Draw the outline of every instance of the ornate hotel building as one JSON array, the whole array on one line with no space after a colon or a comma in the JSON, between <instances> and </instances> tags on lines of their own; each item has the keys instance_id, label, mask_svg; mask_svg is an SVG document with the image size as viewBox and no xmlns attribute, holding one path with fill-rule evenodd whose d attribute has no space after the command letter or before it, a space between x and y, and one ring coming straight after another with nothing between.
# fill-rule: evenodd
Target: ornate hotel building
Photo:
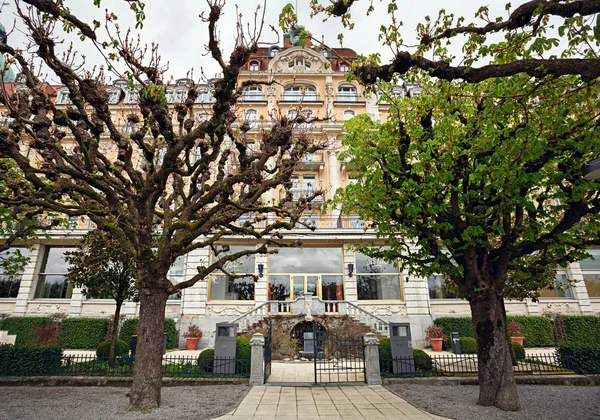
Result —
<instances>
[{"instance_id":1,"label":"ornate hotel building","mask_svg":"<svg viewBox=\"0 0 600 420\"><path fill-rule=\"evenodd\" d=\"M421 278L408 275L393 264L374 260L353 249L354 244L375 240L374 231L356 216L343 216L334 208L326 213L314 210L305 215L304 221L315 226L314 230L301 226L288 233L286 238L302 240L303 248L283 248L276 254L252 256L236 263L235 272L253 272L260 277L255 284L251 278L233 278L217 273L172 297L167 304L166 315L176 320L180 332L190 323L198 324L205 333L201 346L210 345L216 322L235 321L243 326L271 313L283 315L304 313L306 296L311 296L312 311L332 316L347 315L375 326L384 332L387 321L410 322L416 347L423 344L424 329L440 316L471 316L468 302L455 297L445 286L442 276ZM248 122L251 128L247 135L249 150L253 150L255 140L275 115L301 113L324 119L315 123L308 119L305 127L316 140L326 142L326 149L308 156L299 164L293 183L293 197L298 198L319 189L325 190L325 199L331 198L336 190L352 182L352 168L339 159L342 143L344 121L365 112L374 120L385 120L389 109L384 98L365 93L359 84L347 81L346 74L356 55L352 49L294 45L286 34L283 45L259 49L241 73L239 83L250 79L273 83L252 87L244 92L237 107L240 117ZM73 219L70 223L39 239L28 252L30 260L21 276L14 278L0 275L0 315L37 316L60 312L72 317L104 317L113 314L115 304L109 299L87 299L80 289L71 287L63 277L69 268L63 258L65 252L72 250L90 227L86 220ZM557 289L543 291L539 301L509 301L505 304L510 315L539 315L549 313L591 314L600 312L600 259L576 262L556 274ZM137 92L128 90L126 80L116 80L110 88L110 109L126 134L135 129L135 125L128 116L137 111ZM211 258L209 250L198 250L177 260L170 272L170 280L177 282L192 277L198 265L205 265ZM199 121L209 116L211 108L211 88L209 82L201 89L197 100ZM189 80L180 79L167 90L169 103L174 104L185 100ZM56 104L65 105L69 102L68 92L60 87L47 87L55 97ZM420 94L419 86L406 84L396 88L393 93L410 97ZM133 317L140 311L136 303L128 301L124 308L125 317ZM242 238L231 238L228 244L238 247L254 247L254 243ZM236 171L235 158L228 169ZM99 147L110 148L108 140ZM600 249L590 251L600 257ZM0 123L8 124L9 118L3 118ZM12 88L19 89L19 78ZM567 279L574 280L569 287ZM68 148L68 135L64 140Z\"/></svg>"}]
</instances>

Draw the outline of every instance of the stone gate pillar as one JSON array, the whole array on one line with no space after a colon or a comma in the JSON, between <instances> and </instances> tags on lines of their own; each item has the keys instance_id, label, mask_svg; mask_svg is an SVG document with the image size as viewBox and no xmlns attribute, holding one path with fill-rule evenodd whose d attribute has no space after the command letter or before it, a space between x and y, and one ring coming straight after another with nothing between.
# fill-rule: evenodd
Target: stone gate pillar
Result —
<instances>
[{"instance_id":1,"label":"stone gate pillar","mask_svg":"<svg viewBox=\"0 0 600 420\"><path fill-rule=\"evenodd\" d=\"M250 341L251 347L251 357L250 378L249 383L251 386L258 385L264 385L264 349L265 339L262 333L255 333Z\"/></svg>"},{"instance_id":2,"label":"stone gate pillar","mask_svg":"<svg viewBox=\"0 0 600 420\"><path fill-rule=\"evenodd\" d=\"M367 333L364 338L365 346L365 378L368 385L381 385L382 382L380 370L379 353L378 347L379 341L376 334L372 333Z\"/></svg>"}]
</instances>

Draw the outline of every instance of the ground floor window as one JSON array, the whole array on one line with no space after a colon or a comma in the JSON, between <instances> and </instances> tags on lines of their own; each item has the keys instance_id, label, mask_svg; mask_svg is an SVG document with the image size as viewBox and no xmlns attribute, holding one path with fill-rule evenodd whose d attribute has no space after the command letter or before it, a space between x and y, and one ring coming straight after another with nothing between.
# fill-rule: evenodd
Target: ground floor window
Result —
<instances>
[{"instance_id":1,"label":"ground floor window","mask_svg":"<svg viewBox=\"0 0 600 420\"><path fill-rule=\"evenodd\" d=\"M175 285L181 282L185 279L185 256L178 256L166 275L168 280ZM181 292L176 292L178 293L171 294L168 299L171 300L181 300Z\"/></svg>"},{"instance_id":2,"label":"ground floor window","mask_svg":"<svg viewBox=\"0 0 600 420\"><path fill-rule=\"evenodd\" d=\"M540 290L540 297L551 298L573 298L572 292L566 274L559 274L561 273L555 275L553 289L547 288Z\"/></svg>"},{"instance_id":3,"label":"ground floor window","mask_svg":"<svg viewBox=\"0 0 600 420\"><path fill-rule=\"evenodd\" d=\"M72 294L72 287L71 283L67 282L65 276L69 269L69 265L64 258L66 252L74 252L77 248L65 247L51 247L47 246L45 250L44 258L39 276L36 298L46 298L61 299L70 298Z\"/></svg>"},{"instance_id":4,"label":"ground floor window","mask_svg":"<svg viewBox=\"0 0 600 420\"><path fill-rule=\"evenodd\" d=\"M0 298L15 298L17 297L22 275L22 257L28 257L28 250L25 248L10 248L0 254ZM15 260L16 258L20 260Z\"/></svg>"},{"instance_id":5,"label":"ground floor window","mask_svg":"<svg viewBox=\"0 0 600 420\"><path fill-rule=\"evenodd\" d=\"M600 273L583 273L583 277L589 297L600 298Z\"/></svg>"},{"instance_id":6,"label":"ground floor window","mask_svg":"<svg viewBox=\"0 0 600 420\"><path fill-rule=\"evenodd\" d=\"M400 282L400 275L397 267L393 264L380 259L370 257L360 252L356 252L356 271L358 300L401 300L402 296Z\"/></svg>"},{"instance_id":7,"label":"ground floor window","mask_svg":"<svg viewBox=\"0 0 600 420\"><path fill-rule=\"evenodd\" d=\"M249 274L249 276L240 277L230 276L222 272L218 272L212 273L210 287L210 300L215 300L250 301L255 299L255 284L254 279L250 274L255 274L255 254L251 254L225 264L225 270L230 273L238 275L245 274ZM212 255L212 259L219 259L229 254L233 254L241 251L254 249L254 247L242 246L230 246L229 251L216 255Z\"/></svg>"},{"instance_id":8,"label":"ground floor window","mask_svg":"<svg viewBox=\"0 0 600 420\"><path fill-rule=\"evenodd\" d=\"M457 298L456 294L452 291L447 288L444 277L441 275L433 275L428 277L428 283L429 295L430 299L450 299Z\"/></svg>"}]
</instances>

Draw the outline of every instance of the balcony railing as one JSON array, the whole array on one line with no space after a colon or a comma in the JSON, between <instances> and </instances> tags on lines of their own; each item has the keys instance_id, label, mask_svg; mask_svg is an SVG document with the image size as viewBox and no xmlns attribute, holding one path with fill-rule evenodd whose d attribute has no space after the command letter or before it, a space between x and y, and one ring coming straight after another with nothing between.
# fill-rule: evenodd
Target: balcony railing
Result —
<instances>
[{"instance_id":1,"label":"balcony railing","mask_svg":"<svg viewBox=\"0 0 600 420\"><path fill-rule=\"evenodd\" d=\"M325 153L323 152L316 152L304 156L298 163L298 169L322 169L324 165Z\"/></svg>"},{"instance_id":2,"label":"balcony railing","mask_svg":"<svg viewBox=\"0 0 600 420\"><path fill-rule=\"evenodd\" d=\"M336 103L337 102L352 103L359 102L364 102L365 100L363 96L357 93L338 93L335 98Z\"/></svg>"},{"instance_id":3,"label":"balcony railing","mask_svg":"<svg viewBox=\"0 0 600 420\"><path fill-rule=\"evenodd\" d=\"M260 92L246 92L242 94L241 101L244 102L257 102L264 101L266 100L264 94Z\"/></svg>"},{"instance_id":4,"label":"balcony railing","mask_svg":"<svg viewBox=\"0 0 600 420\"><path fill-rule=\"evenodd\" d=\"M315 102L320 100L319 94L315 93L309 93L305 94L297 93L284 93L280 101L291 102Z\"/></svg>"}]
</instances>

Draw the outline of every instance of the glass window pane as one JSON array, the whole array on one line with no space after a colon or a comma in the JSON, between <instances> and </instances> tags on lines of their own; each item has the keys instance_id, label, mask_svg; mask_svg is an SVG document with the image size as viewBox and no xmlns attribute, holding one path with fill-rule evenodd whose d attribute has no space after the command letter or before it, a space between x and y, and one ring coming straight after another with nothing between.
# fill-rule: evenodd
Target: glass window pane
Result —
<instances>
[{"instance_id":1,"label":"glass window pane","mask_svg":"<svg viewBox=\"0 0 600 420\"><path fill-rule=\"evenodd\" d=\"M586 286L589 297L600 297L600 274L583 274L584 282Z\"/></svg>"},{"instance_id":2,"label":"glass window pane","mask_svg":"<svg viewBox=\"0 0 600 420\"><path fill-rule=\"evenodd\" d=\"M375 274L380 273L398 273L398 268L394 267L394 263L389 263L383 260L375 258L372 258L360 252L356 252L356 273L363 273L367 274L371 273Z\"/></svg>"},{"instance_id":3,"label":"glass window pane","mask_svg":"<svg viewBox=\"0 0 600 420\"><path fill-rule=\"evenodd\" d=\"M343 275L322 275L322 300L343 300L344 298Z\"/></svg>"},{"instance_id":4,"label":"glass window pane","mask_svg":"<svg viewBox=\"0 0 600 420\"><path fill-rule=\"evenodd\" d=\"M69 271L69 265L64 259L64 253L76 251L76 248L64 247L47 247L42 268L39 277L39 284L36 298L71 298L72 288L70 284L66 284L64 275Z\"/></svg>"},{"instance_id":5,"label":"glass window pane","mask_svg":"<svg viewBox=\"0 0 600 420\"><path fill-rule=\"evenodd\" d=\"M225 269L231 273L240 274L255 274L255 256L256 255L252 254L247 256L241 257L234 261L228 262L225 265ZM212 257L213 262L224 257L241 251L254 249L254 247L242 246L230 246L230 250L225 253L222 252L215 256L214 253Z\"/></svg>"},{"instance_id":6,"label":"glass window pane","mask_svg":"<svg viewBox=\"0 0 600 420\"><path fill-rule=\"evenodd\" d=\"M591 249L587 251L594 259L587 259L579 261L580 267L582 269L589 269L600 270L600 249Z\"/></svg>"},{"instance_id":7,"label":"glass window pane","mask_svg":"<svg viewBox=\"0 0 600 420\"><path fill-rule=\"evenodd\" d=\"M14 260L11 258L20 257L28 257L28 250L25 248L10 248L0 254L0 298L16 298L18 294L22 274L22 270L16 270L24 267L20 263L15 266ZM5 273L10 272L10 275Z\"/></svg>"},{"instance_id":8,"label":"glass window pane","mask_svg":"<svg viewBox=\"0 0 600 420\"><path fill-rule=\"evenodd\" d=\"M223 275L212 275L210 289L210 300L254 300L254 281L252 277L235 278Z\"/></svg>"},{"instance_id":9,"label":"glass window pane","mask_svg":"<svg viewBox=\"0 0 600 420\"><path fill-rule=\"evenodd\" d=\"M338 247L336 248L308 248L280 248L276 254L269 254L268 260L269 262L269 273L343 273L342 260L342 249Z\"/></svg>"},{"instance_id":10,"label":"glass window pane","mask_svg":"<svg viewBox=\"0 0 600 420\"><path fill-rule=\"evenodd\" d=\"M290 276L282 275L270 275L268 279L269 282L268 287L268 294L269 292L268 300L289 300L290 296Z\"/></svg>"},{"instance_id":11,"label":"glass window pane","mask_svg":"<svg viewBox=\"0 0 600 420\"><path fill-rule=\"evenodd\" d=\"M444 277L440 275L433 275L428 278L428 283L429 293L430 299L456 298L457 296L451 291L446 287Z\"/></svg>"},{"instance_id":12,"label":"glass window pane","mask_svg":"<svg viewBox=\"0 0 600 420\"><path fill-rule=\"evenodd\" d=\"M401 300L401 295L399 279L399 275L357 275L358 300Z\"/></svg>"}]
</instances>

